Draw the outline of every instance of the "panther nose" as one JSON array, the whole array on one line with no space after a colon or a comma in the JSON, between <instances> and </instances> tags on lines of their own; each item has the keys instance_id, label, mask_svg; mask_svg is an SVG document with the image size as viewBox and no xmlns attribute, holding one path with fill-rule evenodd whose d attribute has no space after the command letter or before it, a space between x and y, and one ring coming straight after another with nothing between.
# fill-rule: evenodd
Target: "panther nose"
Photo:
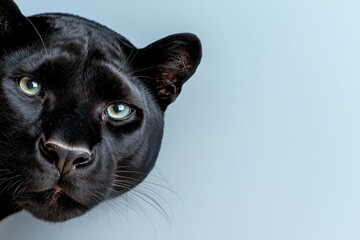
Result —
<instances>
[{"instance_id":1,"label":"panther nose","mask_svg":"<svg viewBox=\"0 0 360 240\"><path fill-rule=\"evenodd\" d=\"M91 162L91 152L87 148L71 146L61 143L53 141L48 141L43 144L44 150L54 163L61 175L65 175L76 168L87 164Z\"/></svg>"}]
</instances>

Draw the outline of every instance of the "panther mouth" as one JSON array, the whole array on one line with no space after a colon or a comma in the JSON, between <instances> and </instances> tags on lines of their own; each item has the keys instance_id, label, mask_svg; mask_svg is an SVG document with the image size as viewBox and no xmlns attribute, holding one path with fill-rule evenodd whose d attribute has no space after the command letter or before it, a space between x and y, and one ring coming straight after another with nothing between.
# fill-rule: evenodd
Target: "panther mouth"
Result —
<instances>
[{"instance_id":1,"label":"panther mouth","mask_svg":"<svg viewBox=\"0 0 360 240\"><path fill-rule=\"evenodd\" d=\"M46 221L57 222L61 222L82 215L89 210L89 208L80 203L70 196L64 192L62 188L58 187L55 187L47 190L35 191L31 191L26 193L17 199L17 203L22 207L33 215L38 218Z\"/></svg>"}]
</instances>

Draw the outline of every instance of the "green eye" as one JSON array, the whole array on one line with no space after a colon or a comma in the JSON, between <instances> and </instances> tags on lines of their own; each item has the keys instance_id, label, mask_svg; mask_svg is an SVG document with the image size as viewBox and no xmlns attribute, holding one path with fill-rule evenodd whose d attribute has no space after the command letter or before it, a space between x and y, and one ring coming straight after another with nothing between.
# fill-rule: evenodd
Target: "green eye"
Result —
<instances>
[{"instance_id":1,"label":"green eye","mask_svg":"<svg viewBox=\"0 0 360 240\"><path fill-rule=\"evenodd\" d=\"M28 77L24 77L19 81L19 85L22 91L26 94L31 96L35 96L40 93L42 88L41 87L40 83L39 83L32 79Z\"/></svg>"},{"instance_id":2,"label":"green eye","mask_svg":"<svg viewBox=\"0 0 360 240\"><path fill-rule=\"evenodd\" d=\"M130 107L125 104L120 103L118 104L112 104L108 106L107 105L106 112L107 114L111 119L116 120L121 120L127 117L131 114L132 110Z\"/></svg>"}]
</instances>

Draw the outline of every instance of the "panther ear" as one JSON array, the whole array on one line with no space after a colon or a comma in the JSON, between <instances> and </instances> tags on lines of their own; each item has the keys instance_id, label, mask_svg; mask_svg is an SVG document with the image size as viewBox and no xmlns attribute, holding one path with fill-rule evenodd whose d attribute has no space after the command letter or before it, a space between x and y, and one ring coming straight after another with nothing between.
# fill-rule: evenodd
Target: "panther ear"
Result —
<instances>
[{"instance_id":1,"label":"panther ear","mask_svg":"<svg viewBox=\"0 0 360 240\"><path fill-rule=\"evenodd\" d=\"M0 0L0 36L2 37L5 35L9 35L16 29L20 27L26 23L26 19L17 6L14 1L10 0Z\"/></svg>"},{"instance_id":2,"label":"panther ear","mask_svg":"<svg viewBox=\"0 0 360 240\"><path fill-rule=\"evenodd\" d=\"M30 39L35 39L36 35L33 33L32 28L30 23L27 19L20 11L16 4L11 0L0 0L0 55L2 55L5 51L6 53L6 49L15 48L20 45L24 43Z\"/></svg>"},{"instance_id":3,"label":"panther ear","mask_svg":"<svg viewBox=\"0 0 360 240\"><path fill-rule=\"evenodd\" d=\"M154 93L162 110L165 111L168 105L174 101L179 94L183 85L194 73L200 62L202 54L201 43L197 36L189 33L182 33L169 36L153 43L137 52L134 60L136 66L135 72L150 88Z\"/></svg>"}]
</instances>

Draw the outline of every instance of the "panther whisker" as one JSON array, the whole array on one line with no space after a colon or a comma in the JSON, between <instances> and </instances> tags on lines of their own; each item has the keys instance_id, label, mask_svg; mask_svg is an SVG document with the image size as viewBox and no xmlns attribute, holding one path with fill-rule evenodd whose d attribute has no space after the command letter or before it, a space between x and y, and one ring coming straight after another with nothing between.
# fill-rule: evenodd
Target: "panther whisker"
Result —
<instances>
[{"instance_id":1,"label":"panther whisker","mask_svg":"<svg viewBox=\"0 0 360 240\"><path fill-rule=\"evenodd\" d=\"M20 180L15 189L13 192L14 199L15 199L22 194L23 191L25 191L25 189L23 185L24 185L24 182L21 180Z\"/></svg>"},{"instance_id":2,"label":"panther whisker","mask_svg":"<svg viewBox=\"0 0 360 240\"><path fill-rule=\"evenodd\" d=\"M157 69L159 67L157 66L153 65L155 66L146 67L138 69L129 73L126 74L130 75L134 75L136 73L149 70Z\"/></svg>"},{"instance_id":3,"label":"panther whisker","mask_svg":"<svg viewBox=\"0 0 360 240\"><path fill-rule=\"evenodd\" d=\"M169 191L170 192L174 194L178 197L180 198L180 196L173 190L169 187L156 183L145 180L144 181L143 180L139 186L148 185L162 188ZM130 177L126 176L116 175L119 179L115 179L114 181L121 181L123 179L129 180L133 180L134 182L132 183L138 183L138 180L135 178ZM164 180L161 178L160 178L160 179Z\"/></svg>"},{"instance_id":4,"label":"panther whisker","mask_svg":"<svg viewBox=\"0 0 360 240\"><path fill-rule=\"evenodd\" d=\"M21 186L22 180L21 178L19 179L18 180L13 182L14 183L7 188L8 189L7 191L9 192L13 192L13 194L16 198L17 193L16 193L20 186ZM10 190L13 189L13 188L15 187L15 189L14 190ZM6 190L6 188L4 189Z\"/></svg>"},{"instance_id":5,"label":"panther whisker","mask_svg":"<svg viewBox=\"0 0 360 240\"><path fill-rule=\"evenodd\" d=\"M130 203L129 200L131 201L132 205L127 205L127 207L133 210L141 217L143 216L135 209L139 209L142 214L147 218L152 225L155 231L156 231L155 225L152 219L150 218L149 213L146 212L145 208L134 199L131 197L127 195L121 195L123 196L119 196L123 199L125 198L126 201ZM115 199L115 202L124 204L123 203L123 202L118 199ZM130 207L133 205L135 207Z\"/></svg>"},{"instance_id":6,"label":"panther whisker","mask_svg":"<svg viewBox=\"0 0 360 240\"><path fill-rule=\"evenodd\" d=\"M134 50L134 48L132 48L130 53L126 59L122 64L117 70L118 71L122 70L122 69L127 67L127 66L131 64L131 63L129 60L132 55L132 54ZM136 51L135 56L136 56L137 52ZM131 61L134 59L132 57L132 60ZM137 51L139 50L135 50Z\"/></svg>"},{"instance_id":7,"label":"panther whisker","mask_svg":"<svg viewBox=\"0 0 360 240\"><path fill-rule=\"evenodd\" d=\"M121 215L124 215L122 216L126 217L125 213L122 212L121 209L119 209L117 205L112 202L114 201L110 200L105 200L104 203L105 204L111 208L116 213L120 220L121 219L122 219ZM104 209L103 207L102 209Z\"/></svg>"},{"instance_id":8,"label":"panther whisker","mask_svg":"<svg viewBox=\"0 0 360 240\"><path fill-rule=\"evenodd\" d=\"M157 179L164 180L163 178L150 173L146 173L138 171L124 170L117 170L116 173L112 174L118 177L122 177L125 174L134 174L141 175L146 177L148 176L153 177Z\"/></svg>"},{"instance_id":9,"label":"panther whisker","mask_svg":"<svg viewBox=\"0 0 360 240\"><path fill-rule=\"evenodd\" d=\"M103 199L102 194L101 192L97 191L96 192L92 192L91 195L91 196L97 203L101 203Z\"/></svg>"},{"instance_id":10,"label":"panther whisker","mask_svg":"<svg viewBox=\"0 0 360 240\"><path fill-rule=\"evenodd\" d=\"M155 198L148 194L142 191L140 191L136 188L133 189L132 188L132 185L126 184L126 182L123 183L119 184L117 184L113 183L113 186L118 187L124 188L128 190L130 190L132 189L132 191L131 193L135 195L142 200L151 206L155 209L170 223L171 223L171 220L169 215L165 209L161 206ZM166 203L169 208L170 206L170 204L162 197L160 199Z\"/></svg>"},{"instance_id":11,"label":"panther whisker","mask_svg":"<svg viewBox=\"0 0 360 240\"><path fill-rule=\"evenodd\" d=\"M36 27L28 17L25 17L25 18L35 31L41 42L43 46L44 50L47 56L48 55L49 55L44 41L40 33Z\"/></svg>"},{"instance_id":12,"label":"panther whisker","mask_svg":"<svg viewBox=\"0 0 360 240\"><path fill-rule=\"evenodd\" d=\"M0 193L2 193L7 190L7 189L9 186L9 185L13 184L10 180L16 179L17 178L21 176L19 175L18 175L5 179L5 181L0 182L0 186L6 184L4 183L8 182L6 186L2 188L2 191L1 189Z\"/></svg>"}]
</instances>

